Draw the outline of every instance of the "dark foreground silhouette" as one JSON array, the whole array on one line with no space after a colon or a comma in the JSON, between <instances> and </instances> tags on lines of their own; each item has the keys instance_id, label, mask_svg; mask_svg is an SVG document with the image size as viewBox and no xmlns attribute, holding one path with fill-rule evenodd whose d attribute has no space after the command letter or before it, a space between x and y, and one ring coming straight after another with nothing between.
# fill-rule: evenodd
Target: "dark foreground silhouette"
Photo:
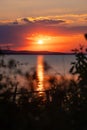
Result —
<instances>
[{"instance_id":1,"label":"dark foreground silhouette","mask_svg":"<svg viewBox=\"0 0 87 130\"><path fill-rule=\"evenodd\" d=\"M35 91L33 87L32 82L33 80L37 80L36 74L34 71L32 75L28 73L24 74L19 70L18 69L17 65L19 65L19 63L14 61L15 60L10 60L8 64L6 65L3 58L1 58L0 65L1 68L2 66L5 70L7 66L8 68L10 73L6 75L6 73L1 73L0 76L0 130L6 130L4 129L15 130L36 130L34 129L41 130L87 130L87 58L85 54L83 53L83 49L84 48L80 47L80 50L74 50L76 59L73 63L72 61L72 66L70 70L70 73L74 75L78 75L78 79L76 81L73 79L68 80L64 77L61 77L61 82L59 82L56 78L56 76L50 76L48 80L49 84L50 84L50 88L42 92ZM29 89L26 89L25 86L19 87L19 82L16 81L16 77L18 74L23 76L27 79L29 84L28 85ZM9 74L13 74L14 79L13 81ZM48 65L46 63L45 69L47 70Z\"/></svg>"}]
</instances>

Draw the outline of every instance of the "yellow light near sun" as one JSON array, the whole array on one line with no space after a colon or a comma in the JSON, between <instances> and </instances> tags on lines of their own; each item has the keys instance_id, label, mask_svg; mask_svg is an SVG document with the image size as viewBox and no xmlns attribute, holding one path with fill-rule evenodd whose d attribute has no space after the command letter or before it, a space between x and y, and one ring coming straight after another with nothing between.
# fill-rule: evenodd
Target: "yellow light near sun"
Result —
<instances>
[{"instance_id":1,"label":"yellow light near sun","mask_svg":"<svg viewBox=\"0 0 87 130\"><path fill-rule=\"evenodd\" d=\"M51 36L43 35L37 35L35 38L37 42L37 44L41 44L40 45L49 43L50 42L52 37Z\"/></svg>"},{"instance_id":2,"label":"yellow light near sun","mask_svg":"<svg viewBox=\"0 0 87 130\"><path fill-rule=\"evenodd\" d=\"M36 42L39 44L43 44L43 39L42 41L41 39Z\"/></svg>"}]
</instances>

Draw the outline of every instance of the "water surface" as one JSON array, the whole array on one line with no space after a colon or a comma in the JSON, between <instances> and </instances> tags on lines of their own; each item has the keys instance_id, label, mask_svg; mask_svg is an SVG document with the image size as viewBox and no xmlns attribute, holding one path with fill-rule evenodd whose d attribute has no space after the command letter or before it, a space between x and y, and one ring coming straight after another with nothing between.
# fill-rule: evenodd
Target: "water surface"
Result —
<instances>
[{"instance_id":1,"label":"water surface","mask_svg":"<svg viewBox=\"0 0 87 130\"><path fill-rule=\"evenodd\" d=\"M55 73L56 72L61 74L62 75L68 74L69 72L69 70L71 66L71 61L72 63L75 59L75 56L73 55L44 55L43 58L43 60L47 62L52 68L52 70L51 71ZM37 65L37 63L38 55L7 55L6 57L5 55L5 60L9 61L7 60L12 59L14 59L21 62L22 63L24 63L24 66L23 66L26 71L28 71L30 68L38 66ZM27 68L26 66L27 64Z\"/></svg>"}]
</instances>

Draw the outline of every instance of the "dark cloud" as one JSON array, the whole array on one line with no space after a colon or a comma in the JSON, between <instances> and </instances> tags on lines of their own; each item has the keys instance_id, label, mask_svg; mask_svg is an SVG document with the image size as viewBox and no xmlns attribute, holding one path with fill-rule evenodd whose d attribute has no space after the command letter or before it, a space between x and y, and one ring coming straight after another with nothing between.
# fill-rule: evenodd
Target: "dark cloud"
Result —
<instances>
[{"instance_id":1,"label":"dark cloud","mask_svg":"<svg viewBox=\"0 0 87 130\"><path fill-rule=\"evenodd\" d=\"M72 33L82 33L83 34L87 32L87 26L75 26L73 27L67 27L67 30L71 32Z\"/></svg>"},{"instance_id":2,"label":"dark cloud","mask_svg":"<svg viewBox=\"0 0 87 130\"><path fill-rule=\"evenodd\" d=\"M21 20L27 23L32 23L28 18L24 18Z\"/></svg>"},{"instance_id":3,"label":"dark cloud","mask_svg":"<svg viewBox=\"0 0 87 130\"><path fill-rule=\"evenodd\" d=\"M14 21L13 24L18 24L18 21Z\"/></svg>"},{"instance_id":4,"label":"dark cloud","mask_svg":"<svg viewBox=\"0 0 87 130\"><path fill-rule=\"evenodd\" d=\"M48 24L46 25L55 24L59 24L67 22L65 21L60 19L58 20L46 19L42 19L34 20L32 21L27 18L22 18L21 20L27 23L32 24L30 23L39 24L45 24L43 25Z\"/></svg>"},{"instance_id":5,"label":"dark cloud","mask_svg":"<svg viewBox=\"0 0 87 130\"><path fill-rule=\"evenodd\" d=\"M26 31L26 27L18 25L17 26L15 25L16 26L12 25L2 25L4 26L0 26L0 44L4 44L2 45L8 44L12 44L12 46L21 46L23 44L24 40L24 32L26 32L25 29Z\"/></svg>"},{"instance_id":6,"label":"dark cloud","mask_svg":"<svg viewBox=\"0 0 87 130\"><path fill-rule=\"evenodd\" d=\"M54 20L48 19L45 19L41 20L34 20L35 23L46 24L56 24L65 23L67 21L61 20Z\"/></svg>"}]
</instances>

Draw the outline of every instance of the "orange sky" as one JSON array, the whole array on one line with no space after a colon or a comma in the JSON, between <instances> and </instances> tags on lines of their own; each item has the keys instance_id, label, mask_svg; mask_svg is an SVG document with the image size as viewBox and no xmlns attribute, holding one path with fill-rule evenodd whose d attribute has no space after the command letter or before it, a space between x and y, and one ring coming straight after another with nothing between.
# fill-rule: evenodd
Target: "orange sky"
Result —
<instances>
[{"instance_id":1,"label":"orange sky","mask_svg":"<svg viewBox=\"0 0 87 130\"><path fill-rule=\"evenodd\" d=\"M28 39L29 41L29 37L27 37L26 45L25 49L28 50L29 50L30 47L30 50L38 51L42 50L40 51L57 51L61 52L60 51L64 52L69 51L74 47L78 47L80 44L84 43L84 47L86 45L86 41L84 37L85 36L80 34L69 36L62 36L64 35L56 36L54 34L54 36L43 34L45 35L41 35L39 34L35 36L34 36L31 38L30 39L32 39L32 41L30 45L28 45L29 43ZM38 40L42 40L43 42L42 44L38 44Z\"/></svg>"},{"instance_id":2,"label":"orange sky","mask_svg":"<svg viewBox=\"0 0 87 130\"><path fill-rule=\"evenodd\" d=\"M73 49L78 47L80 44L84 44L82 45L87 46L87 43L84 37L84 33L86 33L87 27L79 26L68 27L61 23L58 23L58 25L54 25L55 21L49 20L48 22L49 22L47 26L47 22L47 21L44 20L46 23L42 23L42 21L37 21L40 23L35 22L35 23L29 21L29 23L23 24L4 25L2 25L0 27L2 31L0 33L0 46L3 48L7 46L9 46L10 49L15 50L22 50L39 51L48 51L69 52ZM38 44L38 40L42 40L43 43L42 44ZM54 22L52 23L50 25L50 22ZM57 22L59 22L58 20Z\"/></svg>"},{"instance_id":3,"label":"orange sky","mask_svg":"<svg viewBox=\"0 0 87 130\"><path fill-rule=\"evenodd\" d=\"M60 32L60 28L59 26L59 31L56 32L56 29L51 28L49 31L49 29L45 31L45 28L43 32L43 29L41 29L38 31L34 29L32 29L32 31L28 33L28 30L27 33L23 34L22 36L24 39L22 46L20 46L14 47L18 50L23 50L38 51L48 51L63 52L69 52L73 49L78 47L81 43L82 44L85 46L87 45L86 41L84 37L84 33L86 32L79 32L78 29L76 31L75 27L73 28L74 30L73 32L71 28L70 30L64 29L66 30L62 29L61 30ZM42 44L39 44L38 41L41 40L42 42Z\"/></svg>"},{"instance_id":4,"label":"orange sky","mask_svg":"<svg viewBox=\"0 0 87 130\"><path fill-rule=\"evenodd\" d=\"M41 51L52 51L65 52L69 52L73 49L78 47L81 43L82 44L87 47L87 42L84 37L84 34L87 33L87 0L61 0L53 0L55 1L47 0L42 1L40 0L34 0L30 1L26 0L1 0L0 3L0 48L4 48L3 49L7 47L13 50L20 50ZM42 40L44 44L38 44L38 40Z\"/></svg>"}]
</instances>

